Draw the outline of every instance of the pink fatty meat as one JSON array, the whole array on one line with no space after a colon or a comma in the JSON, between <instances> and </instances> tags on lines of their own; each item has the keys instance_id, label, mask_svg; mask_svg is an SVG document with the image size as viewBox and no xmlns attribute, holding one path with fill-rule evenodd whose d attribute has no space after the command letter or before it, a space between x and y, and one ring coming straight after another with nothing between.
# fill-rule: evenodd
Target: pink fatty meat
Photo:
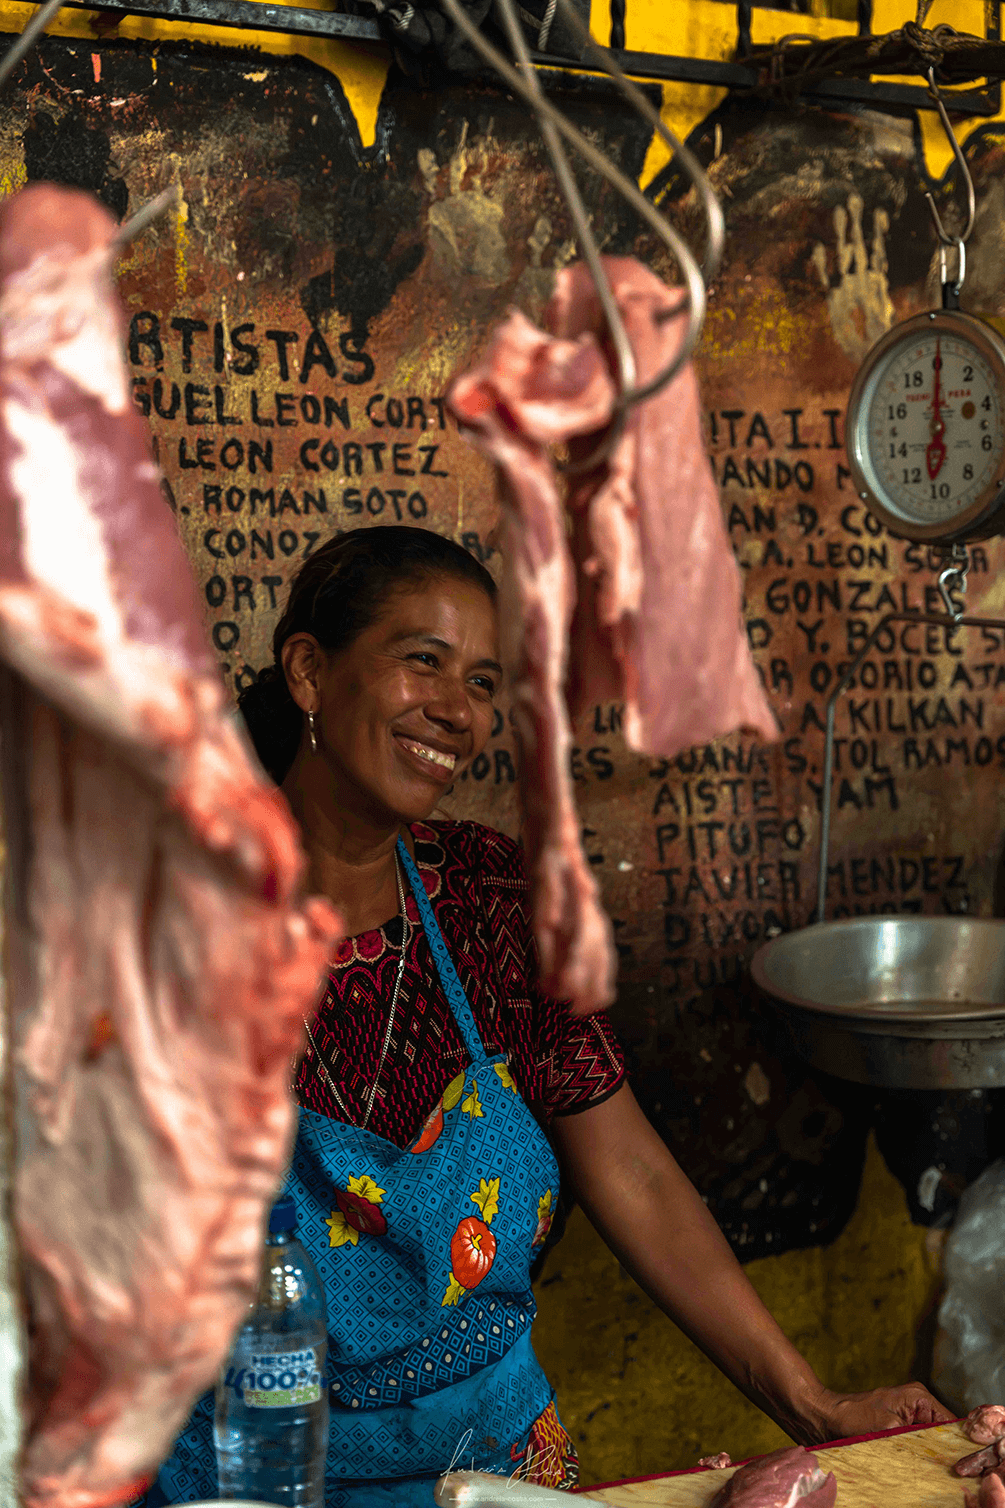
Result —
<instances>
[{"instance_id":1,"label":"pink fatty meat","mask_svg":"<svg viewBox=\"0 0 1005 1508\"><path fill-rule=\"evenodd\" d=\"M6 984L11 1008L17 1141L12 1213L31 1341L20 1498L27 1508L101 1508L126 1501L149 1480L200 1392L210 1383L257 1285L264 1218L283 1172L294 1128L289 1069L339 924L328 903L299 901L302 861L294 822L239 733L208 647L190 570L150 457L148 435L131 406L109 248L116 225L86 194L42 184L5 200L0 212L0 753L8 875Z\"/></svg>"},{"instance_id":2,"label":"pink fatty meat","mask_svg":"<svg viewBox=\"0 0 1005 1508\"><path fill-rule=\"evenodd\" d=\"M979 1445L988 1445L1005 1436L1005 1405L983 1405L972 1410L962 1421L962 1428L968 1439Z\"/></svg>"},{"instance_id":3,"label":"pink fatty meat","mask_svg":"<svg viewBox=\"0 0 1005 1508\"><path fill-rule=\"evenodd\" d=\"M584 266L559 272L545 335L515 311L498 327L483 358L453 383L448 400L458 422L496 467L502 513L503 593L501 616L521 762L520 786L534 925L544 988L586 1014L612 999L615 970L613 939L582 844L568 765L573 740L571 718L597 700L623 701L629 746L664 758L741 727L771 740L778 732L748 648L741 617L741 589L701 431L698 388L689 363L660 395L634 408L608 459L565 489L559 482L549 447L570 442L574 455L593 448L614 414L618 392L608 355L600 342L600 308ZM680 297L632 259L604 259L643 381L664 368L681 343Z\"/></svg>"},{"instance_id":4,"label":"pink fatty meat","mask_svg":"<svg viewBox=\"0 0 1005 1508\"><path fill-rule=\"evenodd\" d=\"M577 604L572 633L569 694L573 716L599 701L614 699L625 703L624 729L629 748L665 758L741 728L771 742L778 730L749 649L742 617L740 574L727 533L701 427L701 402L694 366L688 361L662 391L633 407L610 456L588 475L574 479L568 496L577 573ZM684 331L683 296L634 259L606 257L603 264L635 355L639 385L666 368L679 351ZM545 322L561 338L602 337L605 325L594 283L583 263L560 271ZM595 444L591 435L571 448L574 456Z\"/></svg>"},{"instance_id":5,"label":"pink fatty meat","mask_svg":"<svg viewBox=\"0 0 1005 1508\"><path fill-rule=\"evenodd\" d=\"M740 1467L713 1499L708 1508L834 1508L837 1488L834 1473L824 1473L814 1455L800 1446L780 1450Z\"/></svg>"},{"instance_id":6,"label":"pink fatty meat","mask_svg":"<svg viewBox=\"0 0 1005 1508\"><path fill-rule=\"evenodd\" d=\"M448 400L453 413L497 467L502 512L501 546L505 562L500 617L514 723L520 746L520 785L524 842L532 889L532 920L540 957L542 986L554 996L571 1001L574 1012L587 1013L607 1005L613 997L614 951L610 925L601 906L597 885L582 848L570 768L572 737L565 701L569 633L575 602L574 575L567 545L563 505L549 446L604 423L614 399L612 378L594 340L558 341L538 330L519 313L512 313L496 332L481 362L454 382Z\"/></svg>"},{"instance_id":7,"label":"pink fatty meat","mask_svg":"<svg viewBox=\"0 0 1005 1508\"><path fill-rule=\"evenodd\" d=\"M982 1478L976 1495L964 1490L963 1508L1005 1508L1005 1483L998 1472L992 1472Z\"/></svg>"}]
</instances>

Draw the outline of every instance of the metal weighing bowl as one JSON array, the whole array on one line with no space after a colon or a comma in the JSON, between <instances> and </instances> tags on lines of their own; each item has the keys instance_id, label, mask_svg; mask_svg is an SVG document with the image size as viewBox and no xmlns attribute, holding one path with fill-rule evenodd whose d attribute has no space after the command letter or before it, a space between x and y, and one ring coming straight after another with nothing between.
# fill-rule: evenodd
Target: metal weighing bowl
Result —
<instances>
[{"instance_id":1,"label":"metal weighing bowl","mask_svg":"<svg viewBox=\"0 0 1005 1508\"><path fill-rule=\"evenodd\" d=\"M797 1051L817 1069L857 1083L892 1088L935 1089L991 1088L1005 1085L1005 920L880 916L818 923L779 937L760 948L751 962L752 978L787 1020Z\"/></svg>"}]
</instances>

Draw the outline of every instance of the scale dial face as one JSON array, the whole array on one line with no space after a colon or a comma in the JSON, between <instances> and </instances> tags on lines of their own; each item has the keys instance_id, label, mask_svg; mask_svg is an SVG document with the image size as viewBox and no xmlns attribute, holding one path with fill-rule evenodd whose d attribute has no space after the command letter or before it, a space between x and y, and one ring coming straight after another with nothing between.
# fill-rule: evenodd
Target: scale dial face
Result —
<instances>
[{"instance_id":1,"label":"scale dial face","mask_svg":"<svg viewBox=\"0 0 1005 1508\"><path fill-rule=\"evenodd\" d=\"M877 516L897 535L926 540L958 540L996 533L996 515L1005 501L1005 345L991 327L956 310L915 317L889 332L871 351L853 386L846 427L847 446L856 487Z\"/></svg>"}]
</instances>

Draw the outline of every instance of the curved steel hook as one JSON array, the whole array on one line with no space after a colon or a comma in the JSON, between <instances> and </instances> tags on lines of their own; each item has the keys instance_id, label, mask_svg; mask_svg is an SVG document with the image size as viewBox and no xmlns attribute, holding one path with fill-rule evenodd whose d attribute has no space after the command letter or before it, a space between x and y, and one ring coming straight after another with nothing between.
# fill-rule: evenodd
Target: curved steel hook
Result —
<instances>
[{"instance_id":1,"label":"curved steel hook","mask_svg":"<svg viewBox=\"0 0 1005 1508\"><path fill-rule=\"evenodd\" d=\"M473 23L458 0L441 0L442 6L472 46L494 68L508 86L531 106L540 122L557 177L570 208L585 261L593 274L618 359L620 396L612 427L590 457L565 469L583 471L602 460L622 426L627 407L646 398L670 381L691 355L699 335L707 303L701 270L687 245L630 178L625 175L554 106L543 93L510 0L496 0L520 67L515 68ZM584 207L559 139L560 135L607 181L669 247L681 271L685 284L688 327L681 347L669 367L641 386L636 386L634 358L606 277ZM716 220L710 217L709 248L714 262L718 241ZM697 183L705 176L688 153L684 165ZM629 83L616 67L607 67L620 85ZM676 140L659 121L660 134L674 147ZM642 95L650 123L655 112ZM710 187L706 192L719 211Z\"/></svg>"},{"instance_id":2,"label":"curved steel hook","mask_svg":"<svg viewBox=\"0 0 1005 1508\"><path fill-rule=\"evenodd\" d=\"M973 228L976 211L976 196L972 176L935 81L934 65L928 69L929 86L946 135L963 178L967 196L967 217L965 227L960 236L954 236L947 232L941 220L932 194L926 191L925 196L941 244L945 246L955 246L968 240Z\"/></svg>"},{"instance_id":3,"label":"curved steel hook","mask_svg":"<svg viewBox=\"0 0 1005 1508\"><path fill-rule=\"evenodd\" d=\"M686 146L665 124L660 113L640 88L628 78L614 58L610 50L597 43L570 0L557 0L557 6L564 19L586 51L618 84L622 91L668 147L671 155L679 160L700 197L705 212L707 241L701 273L707 285L717 274L721 263L725 237L724 217L721 204L698 161Z\"/></svg>"}]
</instances>

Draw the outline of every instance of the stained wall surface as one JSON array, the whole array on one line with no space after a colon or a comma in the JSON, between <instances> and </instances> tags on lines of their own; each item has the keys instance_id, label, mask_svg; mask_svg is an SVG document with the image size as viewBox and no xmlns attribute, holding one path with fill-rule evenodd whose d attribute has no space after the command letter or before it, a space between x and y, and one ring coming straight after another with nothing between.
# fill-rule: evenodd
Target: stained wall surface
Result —
<instances>
[{"instance_id":1,"label":"stained wall surface","mask_svg":"<svg viewBox=\"0 0 1005 1508\"><path fill-rule=\"evenodd\" d=\"M862 109L825 112L667 85L662 104L704 163L725 207L729 237L698 358L710 456L745 583L748 636L780 723L774 746L735 736L664 763L628 754L620 737L620 708L598 705L580 723L572 762L585 842L616 927L622 980L614 1014L630 1056L636 1093L745 1260L828 1248L855 1209L870 1126L917 1223L939 1219L997 1144L996 1098L878 1095L808 1072L750 984L745 965L761 942L810 920L816 897L824 713L829 687L886 609L939 606L928 553L890 538L851 491L843 447L843 411L858 362L886 327L935 302L935 240L922 194L931 186L948 214L955 188L927 119ZM454 430L442 402L451 374L482 349L493 323L511 303L538 314L555 270L575 255L566 214L522 108L483 81L425 90L403 79L380 50L292 45L281 59L254 48L178 40L180 30L75 13L28 58L0 106L0 180L7 191L37 177L88 186L123 216L172 182L181 190L178 211L136 242L120 265L136 403L148 418L167 493L199 581L222 672L236 690L270 660L269 639L291 573L332 531L406 521L448 532L494 567L492 479ZM990 914L1002 845L1000 792L1005 761L1005 636L895 627L880 640L839 709L830 913ZM656 181L664 205L692 240L701 233L693 194L665 168L665 153L603 83L566 77L550 80L563 107L634 176ZM964 306L1002 317L1003 126L992 120L965 130L979 201ZM515 755L503 704L490 745L443 807L515 832ZM584 189L607 252L633 251L670 279L674 269L614 195L587 172ZM638 9L629 46L716 46L727 7L694 0L683 44L658 6ZM1005 611L1000 542L974 549L968 606L987 615ZM817 1292L804 1325L824 1325ZM904 20L890 0L875 24ZM627 1319L610 1297L612 1335Z\"/></svg>"}]
</instances>

